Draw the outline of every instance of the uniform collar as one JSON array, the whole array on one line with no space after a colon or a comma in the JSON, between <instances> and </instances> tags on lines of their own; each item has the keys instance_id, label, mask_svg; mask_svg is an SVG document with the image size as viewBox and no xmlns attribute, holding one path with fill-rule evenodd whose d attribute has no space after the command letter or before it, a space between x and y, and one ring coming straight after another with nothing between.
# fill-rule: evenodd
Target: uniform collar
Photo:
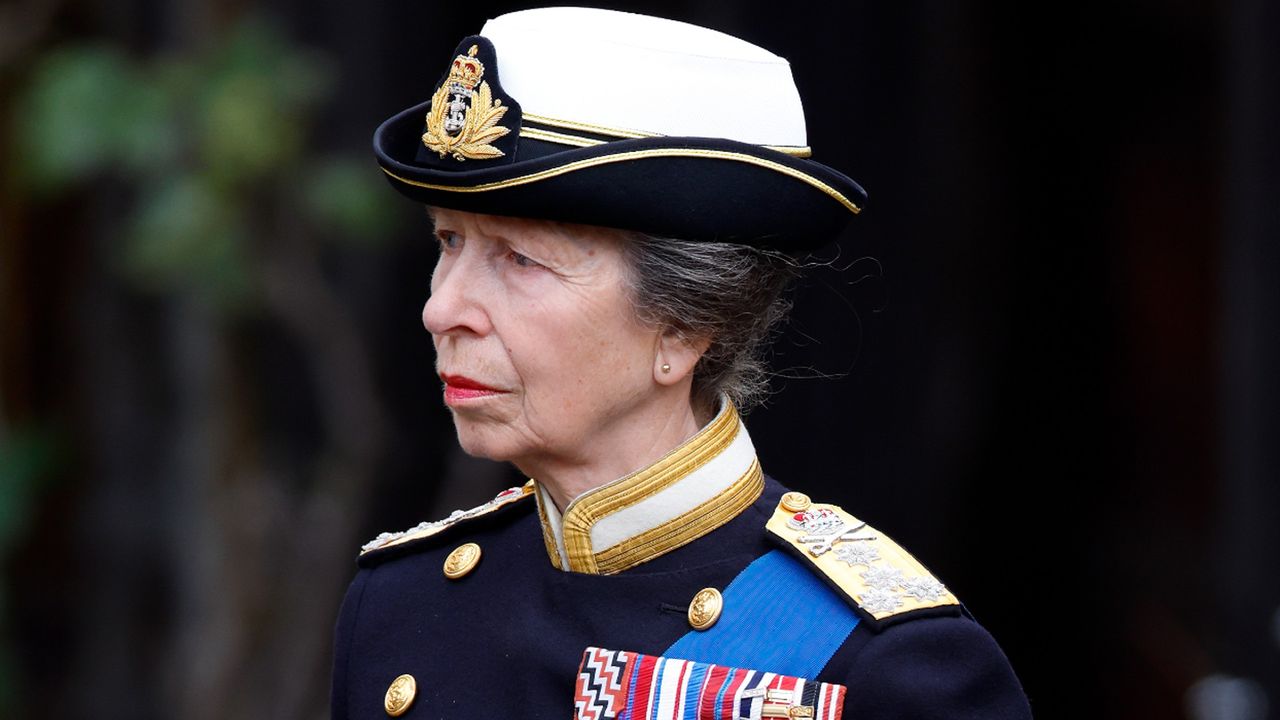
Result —
<instances>
[{"instance_id":1,"label":"uniform collar","mask_svg":"<svg viewBox=\"0 0 1280 720\"><path fill-rule=\"evenodd\" d=\"M551 563L558 569L591 574L613 574L632 568L684 545L720 527L751 505L763 493L763 476L751 440L733 405L726 400L715 418L695 435L653 464L576 497L561 515L544 486L537 485L536 499L544 538Z\"/></svg>"}]
</instances>

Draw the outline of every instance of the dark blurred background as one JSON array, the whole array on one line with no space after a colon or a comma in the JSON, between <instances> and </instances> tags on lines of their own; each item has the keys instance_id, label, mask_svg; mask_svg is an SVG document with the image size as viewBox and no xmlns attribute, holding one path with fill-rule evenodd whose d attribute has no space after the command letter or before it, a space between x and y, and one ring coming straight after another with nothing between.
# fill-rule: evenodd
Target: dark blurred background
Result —
<instances>
[{"instance_id":1,"label":"dark blurred background","mask_svg":"<svg viewBox=\"0 0 1280 720\"><path fill-rule=\"evenodd\" d=\"M832 3L602 3L709 25L788 56L805 101L814 156L856 177L871 193L867 210L797 291L795 320L775 350L778 396L747 420L769 473L887 529L940 574L1005 647L1040 718L1280 719L1280 292L1280 5L1259 0L1125 0L1046 5L979 0ZM0 8L0 718L324 718L331 624L362 540L479 503L519 477L457 451L420 315L434 258L424 212L386 189L368 146L381 119L428 97L458 39L521 3L12 0Z\"/></svg>"}]
</instances>

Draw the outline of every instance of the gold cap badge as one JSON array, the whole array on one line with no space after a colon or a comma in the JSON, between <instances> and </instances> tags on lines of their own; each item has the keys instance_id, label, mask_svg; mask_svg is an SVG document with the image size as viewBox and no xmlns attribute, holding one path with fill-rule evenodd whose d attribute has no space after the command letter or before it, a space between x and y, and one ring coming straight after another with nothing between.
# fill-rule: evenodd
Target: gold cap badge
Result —
<instances>
[{"instance_id":1,"label":"gold cap badge","mask_svg":"<svg viewBox=\"0 0 1280 720\"><path fill-rule=\"evenodd\" d=\"M497 125L509 108L502 105L502 100L493 98L489 83L482 80L485 69L484 64L477 58L478 46L472 45L467 54L455 56L447 78L433 94L430 110L426 118L426 131L422 136L423 143L442 158L450 155L457 161L468 159L489 159L501 157L505 154L491 143L509 133L509 128Z\"/></svg>"}]
</instances>

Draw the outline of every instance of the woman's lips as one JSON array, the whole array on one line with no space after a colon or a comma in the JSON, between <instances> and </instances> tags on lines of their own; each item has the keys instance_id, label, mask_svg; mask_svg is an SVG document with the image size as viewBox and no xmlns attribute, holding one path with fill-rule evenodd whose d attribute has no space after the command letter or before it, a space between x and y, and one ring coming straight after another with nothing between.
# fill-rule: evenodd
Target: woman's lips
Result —
<instances>
[{"instance_id":1,"label":"woman's lips","mask_svg":"<svg viewBox=\"0 0 1280 720\"><path fill-rule=\"evenodd\" d=\"M479 382L463 376L441 374L441 378L445 383L444 398L447 405L453 406L467 402L495 395L504 394L505 391L490 387Z\"/></svg>"}]
</instances>

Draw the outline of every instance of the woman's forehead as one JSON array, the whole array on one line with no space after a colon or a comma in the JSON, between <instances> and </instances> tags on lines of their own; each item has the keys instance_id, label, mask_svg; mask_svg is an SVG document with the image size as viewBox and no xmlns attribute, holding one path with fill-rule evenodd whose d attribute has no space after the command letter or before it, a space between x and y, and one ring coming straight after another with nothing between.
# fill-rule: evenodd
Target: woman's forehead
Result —
<instances>
[{"instance_id":1,"label":"woman's forehead","mask_svg":"<svg viewBox=\"0 0 1280 720\"><path fill-rule=\"evenodd\" d=\"M428 206L427 210L437 229L464 230L477 233L490 238L506 240L527 239L579 245L619 244L626 240L627 232L611 228L538 219L484 214Z\"/></svg>"}]
</instances>

